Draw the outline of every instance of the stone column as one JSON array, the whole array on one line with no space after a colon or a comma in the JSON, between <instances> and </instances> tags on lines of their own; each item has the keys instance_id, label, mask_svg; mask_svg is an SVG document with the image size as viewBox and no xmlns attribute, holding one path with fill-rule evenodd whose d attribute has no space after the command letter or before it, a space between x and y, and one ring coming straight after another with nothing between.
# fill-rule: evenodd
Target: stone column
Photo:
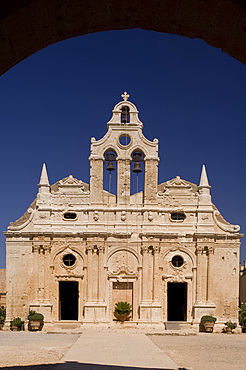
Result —
<instances>
[{"instance_id":1,"label":"stone column","mask_svg":"<svg viewBox=\"0 0 246 370\"><path fill-rule=\"evenodd\" d=\"M118 159L117 162L117 167L118 171L117 178L117 203L120 204L129 204L130 202L130 160L128 159Z\"/></svg>"},{"instance_id":2,"label":"stone column","mask_svg":"<svg viewBox=\"0 0 246 370\"><path fill-rule=\"evenodd\" d=\"M197 284L196 297L196 301L194 305L194 319L193 323L195 323L198 327L200 320L203 315L214 315L216 307L214 303L208 300L210 296L211 291L209 286L211 277L212 278L210 270L210 264L209 255L210 247L205 246L204 245L198 245L196 250L197 258Z\"/></svg>"},{"instance_id":3,"label":"stone column","mask_svg":"<svg viewBox=\"0 0 246 370\"><path fill-rule=\"evenodd\" d=\"M156 195L157 193L158 172L158 159L146 159L145 162L145 170L144 191L144 203L147 204L153 204L157 203Z\"/></svg>"},{"instance_id":4,"label":"stone column","mask_svg":"<svg viewBox=\"0 0 246 370\"><path fill-rule=\"evenodd\" d=\"M87 299L90 303L91 302L97 301L97 292L98 278L97 274L98 270L97 257L97 247L95 246L87 246L86 250L87 254L87 264L88 278L87 283L88 287L87 291L88 295Z\"/></svg>"},{"instance_id":5,"label":"stone column","mask_svg":"<svg viewBox=\"0 0 246 370\"><path fill-rule=\"evenodd\" d=\"M152 276L149 276L149 247L143 245L142 250L142 296L142 302L146 302L152 300L151 298L152 294L151 295L152 285Z\"/></svg>"},{"instance_id":6,"label":"stone column","mask_svg":"<svg viewBox=\"0 0 246 370\"><path fill-rule=\"evenodd\" d=\"M212 274L212 263L214 251L214 248L211 246L207 248L207 297L207 301L212 301L213 293L212 295L213 289L213 283L214 277Z\"/></svg>"},{"instance_id":7,"label":"stone column","mask_svg":"<svg viewBox=\"0 0 246 370\"><path fill-rule=\"evenodd\" d=\"M194 304L197 298L196 296L197 282L197 267L193 267L192 269L193 273L193 285L192 296L193 294L192 300L192 304Z\"/></svg>"},{"instance_id":8,"label":"stone column","mask_svg":"<svg viewBox=\"0 0 246 370\"><path fill-rule=\"evenodd\" d=\"M45 249L45 259L44 264L45 262L44 269L44 285L45 289L44 294L44 299L48 301L50 298L50 288L49 290L50 274L49 270L50 262L50 256L51 246L49 245L47 245Z\"/></svg>"},{"instance_id":9,"label":"stone column","mask_svg":"<svg viewBox=\"0 0 246 370\"><path fill-rule=\"evenodd\" d=\"M99 246L98 249L98 301L100 302L104 302L105 300L105 278L104 265L105 251L105 247L103 246Z\"/></svg>"},{"instance_id":10,"label":"stone column","mask_svg":"<svg viewBox=\"0 0 246 370\"><path fill-rule=\"evenodd\" d=\"M38 300L38 296L39 280L39 246L35 244L34 244L32 248L33 254L33 279L34 291L34 295L33 299L36 301Z\"/></svg>"},{"instance_id":11,"label":"stone column","mask_svg":"<svg viewBox=\"0 0 246 370\"><path fill-rule=\"evenodd\" d=\"M159 264L160 248L159 246L155 246L154 249L154 263L153 270L154 270L153 277L154 275L153 282L153 301L158 302L159 302L160 298L160 291L161 282L159 272Z\"/></svg>"},{"instance_id":12,"label":"stone column","mask_svg":"<svg viewBox=\"0 0 246 370\"><path fill-rule=\"evenodd\" d=\"M204 251L204 247L202 246L198 246L196 251L197 255L197 294L196 301L202 302L201 301L205 302L206 301L207 281L207 275L206 277L207 271L207 260L206 251Z\"/></svg>"}]
</instances>

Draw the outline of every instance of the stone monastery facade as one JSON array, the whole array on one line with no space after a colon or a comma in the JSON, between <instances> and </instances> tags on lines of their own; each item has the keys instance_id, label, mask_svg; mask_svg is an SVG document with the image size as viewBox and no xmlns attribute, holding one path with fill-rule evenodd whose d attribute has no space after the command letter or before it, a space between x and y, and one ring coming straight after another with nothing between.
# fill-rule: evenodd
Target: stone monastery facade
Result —
<instances>
[{"instance_id":1,"label":"stone monastery facade","mask_svg":"<svg viewBox=\"0 0 246 370\"><path fill-rule=\"evenodd\" d=\"M116 301L126 301L132 305L132 314L128 325L162 325L168 321L177 321L198 329L201 316L209 313L218 317L215 330L219 330L228 319L238 322L239 258L240 238L239 227L226 222L211 200L210 187L205 169L203 165L199 186L178 177L158 185L158 139L151 141L144 137L136 106L128 100L129 95L124 93L120 102L114 106L112 118L107 124L108 130L101 140L91 139L90 170L90 185L70 175L50 186L45 165L42 170L37 197L20 219L10 224L6 233L7 273L7 325L12 318L19 316L25 321L30 308L43 313L45 318L44 329L69 325L116 324L113 312ZM114 176L117 181L116 195L104 186ZM131 181L136 183L143 177L143 190L132 191Z\"/></svg>"}]
</instances>

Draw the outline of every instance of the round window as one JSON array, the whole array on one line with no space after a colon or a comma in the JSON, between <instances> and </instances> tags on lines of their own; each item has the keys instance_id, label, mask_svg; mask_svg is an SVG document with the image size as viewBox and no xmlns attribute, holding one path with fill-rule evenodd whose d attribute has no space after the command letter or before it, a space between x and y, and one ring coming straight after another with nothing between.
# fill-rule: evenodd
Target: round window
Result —
<instances>
[{"instance_id":1,"label":"round window","mask_svg":"<svg viewBox=\"0 0 246 370\"><path fill-rule=\"evenodd\" d=\"M183 265L184 261L182 257L178 255L176 256L175 256L172 258L172 262L171 260L173 266L176 267L181 267Z\"/></svg>"},{"instance_id":2,"label":"round window","mask_svg":"<svg viewBox=\"0 0 246 370\"><path fill-rule=\"evenodd\" d=\"M71 254L68 254L64 256L63 258L63 262L66 266L70 267L68 266L73 266L76 260L75 256Z\"/></svg>"},{"instance_id":3,"label":"round window","mask_svg":"<svg viewBox=\"0 0 246 370\"><path fill-rule=\"evenodd\" d=\"M126 146L130 144L131 140L131 139L129 135L124 134L120 136L119 141L122 146Z\"/></svg>"}]
</instances>

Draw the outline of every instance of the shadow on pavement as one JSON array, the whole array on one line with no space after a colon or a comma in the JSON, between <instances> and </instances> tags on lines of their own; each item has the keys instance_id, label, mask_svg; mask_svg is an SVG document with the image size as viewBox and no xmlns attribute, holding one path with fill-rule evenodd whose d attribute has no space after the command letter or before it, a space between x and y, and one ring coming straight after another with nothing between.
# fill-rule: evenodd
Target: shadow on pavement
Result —
<instances>
[{"instance_id":1,"label":"shadow on pavement","mask_svg":"<svg viewBox=\"0 0 246 370\"><path fill-rule=\"evenodd\" d=\"M32 365L26 366L27 365L20 366L2 367L0 364L0 369L15 370L25 370L23 369L32 370L145 370L143 369L150 370L161 370L160 368L150 368L122 366L107 365L93 364L86 363L70 362L65 362L67 363L51 364ZM187 370L189 369L183 368L177 368L177 370ZM166 368L162 368L162 370L173 370L173 369Z\"/></svg>"}]
</instances>

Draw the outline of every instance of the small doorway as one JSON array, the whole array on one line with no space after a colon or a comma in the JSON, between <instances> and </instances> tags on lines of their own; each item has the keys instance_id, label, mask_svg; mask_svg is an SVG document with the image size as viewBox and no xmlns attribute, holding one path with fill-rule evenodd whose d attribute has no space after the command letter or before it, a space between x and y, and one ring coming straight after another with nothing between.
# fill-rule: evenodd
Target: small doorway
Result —
<instances>
[{"instance_id":1,"label":"small doorway","mask_svg":"<svg viewBox=\"0 0 246 370\"><path fill-rule=\"evenodd\" d=\"M78 289L78 282L59 282L59 296L60 316L60 320L78 320L78 296L79 298Z\"/></svg>"},{"instance_id":2,"label":"small doorway","mask_svg":"<svg viewBox=\"0 0 246 370\"><path fill-rule=\"evenodd\" d=\"M129 303L132 307L133 305L133 282L113 282L112 307L114 312L115 305L117 302L121 302L121 301ZM130 320L132 320L132 313L131 316ZM114 314L113 315L113 319L115 319Z\"/></svg>"},{"instance_id":3,"label":"small doorway","mask_svg":"<svg viewBox=\"0 0 246 370\"><path fill-rule=\"evenodd\" d=\"M187 283L168 283L168 321L186 321L187 319Z\"/></svg>"}]
</instances>

